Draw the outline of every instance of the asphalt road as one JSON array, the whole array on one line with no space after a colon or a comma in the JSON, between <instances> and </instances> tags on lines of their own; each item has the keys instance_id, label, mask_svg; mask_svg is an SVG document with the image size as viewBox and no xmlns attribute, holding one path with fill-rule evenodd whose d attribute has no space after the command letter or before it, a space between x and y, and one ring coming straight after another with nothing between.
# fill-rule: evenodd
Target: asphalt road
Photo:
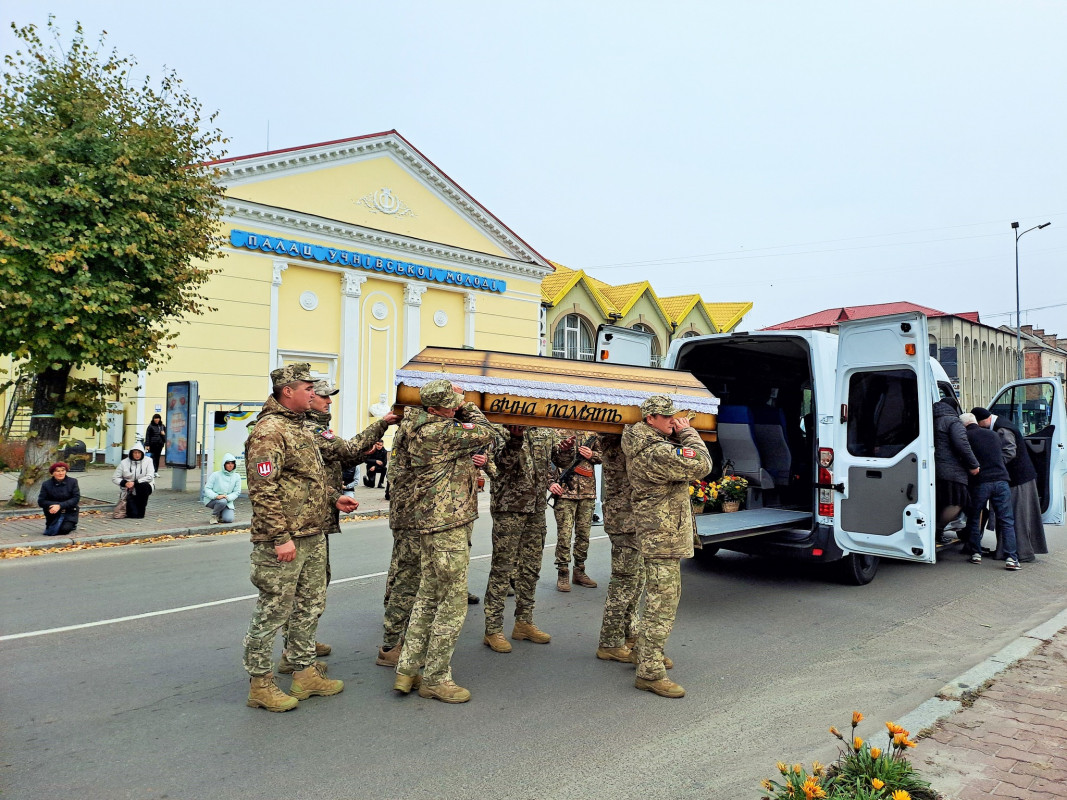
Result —
<instances>
[{"instance_id":1,"label":"asphalt road","mask_svg":"<svg viewBox=\"0 0 1067 800\"><path fill-rule=\"evenodd\" d=\"M241 641L254 601L243 599L101 625L0 640L0 796L21 800L153 798L229 800L233 798L602 798L755 797L776 761L827 760L834 753L827 726L845 727L854 708L872 719L860 732L872 734L934 694L943 684L1064 607L1067 594L1067 537L1062 528L1048 530L1052 554L1014 574L994 563L972 566L951 550L936 567L887 562L869 587L847 587L799 565L725 553L711 567L685 562L682 606L668 650L677 664L671 675L688 689L684 700L667 700L633 689L633 669L594 658L607 579L609 546L604 538L593 542L588 570L601 587L556 593L550 550L546 550L536 621L554 637L548 647L518 642L510 655L495 654L482 645L482 606L472 607L454 659L455 678L474 693L471 703L455 706L391 692L392 671L374 665L391 537L383 522L352 524L332 542L334 579L318 638L334 645L329 674L347 681L343 695L304 701L296 711L278 715L244 707L248 681L241 668ZM55 629L250 596L246 536L232 535L153 545L139 545L0 562L0 636ZM482 592L490 563L483 557L472 561L471 587ZM474 556L489 553L488 518L476 526Z\"/></svg>"}]
</instances>

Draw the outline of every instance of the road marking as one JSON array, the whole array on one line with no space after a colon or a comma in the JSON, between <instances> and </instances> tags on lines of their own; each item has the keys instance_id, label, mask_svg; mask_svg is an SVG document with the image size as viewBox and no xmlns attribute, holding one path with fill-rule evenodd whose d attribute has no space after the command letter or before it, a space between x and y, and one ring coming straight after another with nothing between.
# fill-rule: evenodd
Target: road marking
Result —
<instances>
[{"instance_id":1,"label":"road marking","mask_svg":"<svg viewBox=\"0 0 1067 800\"><path fill-rule=\"evenodd\" d=\"M47 629L14 634L0 635L0 642L60 633L178 613L257 599L258 593L236 597L133 615ZM389 573L385 571L333 580L331 585L385 576ZM491 558L491 554L471 556L471 561ZM555 542L545 544L543 550L555 546ZM589 538L593 540L608 538L605 535Z\"/></svg>"}]
</instances>

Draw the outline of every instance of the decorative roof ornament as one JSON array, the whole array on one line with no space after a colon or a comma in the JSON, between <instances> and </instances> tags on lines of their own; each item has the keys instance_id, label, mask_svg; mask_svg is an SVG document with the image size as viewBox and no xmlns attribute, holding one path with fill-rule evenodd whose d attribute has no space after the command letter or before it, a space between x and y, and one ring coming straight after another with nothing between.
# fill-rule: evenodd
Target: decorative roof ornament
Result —
<instances>
[{"instance_id":1,"label":"decorative roof ornament","mask_svg":"<svg viewBox=\"0 0 1067 800\"><path fill-rule=\"evenodd\" d=\"M387 187L382 187L376 191L361 198L357 201L357 205L362 205L373 213L379 213L391 216L400 217L409 216L413 218L417 216L412 209L408 206Z\"/></svg>"}]
</instances>

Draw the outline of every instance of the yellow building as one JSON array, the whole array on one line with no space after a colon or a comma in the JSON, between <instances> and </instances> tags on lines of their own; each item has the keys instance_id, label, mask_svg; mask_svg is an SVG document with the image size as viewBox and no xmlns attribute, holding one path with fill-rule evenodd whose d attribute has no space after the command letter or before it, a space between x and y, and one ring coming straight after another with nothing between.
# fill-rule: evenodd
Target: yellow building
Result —
<instances>
[{"instance_id":1,"label":"yellow building","mask_svg":"<svg viewBox=\"0 0 1067 800\"><path fill-rule=\"evenodd\" d=\"M202 402L262 402L270 392L269 371L285 363L309 361L315 374L335 382L342 391L334 399L334 429L347 438L364 428L394 400L394 370L427 345L489 349L533 354L538 352L542 278L553 271L551 264L395 131L218 161L226 188L222 257L210 265L220 270L202 289L212 310L180 321L170 359L136 376L125 376L119 398L125 419L122 443L125 448L142 435L154 412L163 413L167 382L197 380ZM99 455L109 444L107 433L73 432Z\"/></svg>"},{"instance_id":2,"label":"yellow building","mask_svg":"<svg viewBox=\"0 0 1067 800\"><path fill-rule=\"evenodd\" d=\"M705 303L698 294L658 297L648 280L615 286L591 277L582 270L574 270L553 262L555 272L545 277L540 285L545 317L542 323L542 354L564 358L593 360L597 326L609 323L654 333L652 364L656 367L674 339L733 330L753 306L752 302Z\"/></svg>"}]
</instances>

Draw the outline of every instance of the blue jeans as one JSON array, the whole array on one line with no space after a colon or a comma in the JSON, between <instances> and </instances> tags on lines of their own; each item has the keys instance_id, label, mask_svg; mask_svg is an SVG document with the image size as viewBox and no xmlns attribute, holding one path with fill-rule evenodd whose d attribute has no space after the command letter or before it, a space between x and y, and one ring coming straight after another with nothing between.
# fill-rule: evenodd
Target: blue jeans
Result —
<instances>
[{"instance_id":1,"label":"blue jeans","mask_svg":"<svg viewBox=\"0 0 1067 800\"><path fill-rule=\"evenodd\" d=\"M989 500L995 513L997 532L1001 538L1005 558L1018 558L1014 521L1014 514L1009 487L1007 481L994 481L976 484L971 491L971 507L968 511L968 517L964 553L981 553L982 532L980 528L981 511Z\"/></svg>"},{"instance_id":2,"label":"blue jeans","mask_svg":"<svg viewBox=\"0 0 1067 800\"><path fill-rule=\"evenodd\" d=\"M46 536L53 536L60 535L61 531L61 527L65 519L65 515L63 511L61 511L52 518L51 522L47 522L44 534Z\"/></svg>"}]
</instances>

